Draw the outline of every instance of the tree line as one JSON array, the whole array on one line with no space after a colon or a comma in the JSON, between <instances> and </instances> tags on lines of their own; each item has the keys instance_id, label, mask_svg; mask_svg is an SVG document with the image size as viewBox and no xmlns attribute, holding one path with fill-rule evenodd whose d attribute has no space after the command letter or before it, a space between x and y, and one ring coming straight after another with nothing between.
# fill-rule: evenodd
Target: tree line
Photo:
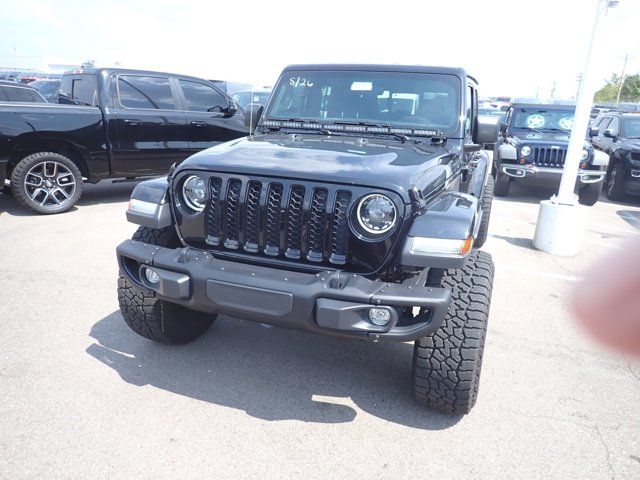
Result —
<instances>
[{"instance_id":1,"label":"tree line","mask_svg":"<svg viewBox=\"0 0 640 480\"><path fill-rule=\"evenodd\" d=\"M620 102L640 102L640 74L625 76L620 98ZM594 101L598 103L611 102L615 102L617 97L618 92L620 85L620 76L616 74L612 74L610 78L602 88L596 92Z\"/></svg>"}]
</instances>

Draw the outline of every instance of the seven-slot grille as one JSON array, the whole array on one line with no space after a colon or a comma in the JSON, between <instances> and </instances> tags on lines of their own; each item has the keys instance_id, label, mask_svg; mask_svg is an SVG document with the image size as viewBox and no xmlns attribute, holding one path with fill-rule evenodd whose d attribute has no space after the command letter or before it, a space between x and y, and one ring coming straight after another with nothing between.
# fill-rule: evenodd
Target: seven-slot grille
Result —
<instances>
[{"instance_id":1,"label":"seven-slot grille","mask_svg":"<svg viewBox=\"0 0 640 480\"><path fill-rule=\"evenodd\" d=\"M543 167L563 167L565 162L567 150L563 148L534 147L534 164Z\"/></svg>"},{"instance_id":2,"label":"seven-slot grille","mask_svg":"<svg viewBox=\"0 0 640 480\"><path fill-rule=\"evenodd\" d=\"M328 262L337 265L344 265L348 258L349 229L348 212L354 196L350 189L333 185L301 185L294 182L264 178L254 179L226 176L210 176L209 181L210 199L206 210L205 241L212 248L274 257L283 256L291 260L315 263Z\"/></svg>"}]
</instances>

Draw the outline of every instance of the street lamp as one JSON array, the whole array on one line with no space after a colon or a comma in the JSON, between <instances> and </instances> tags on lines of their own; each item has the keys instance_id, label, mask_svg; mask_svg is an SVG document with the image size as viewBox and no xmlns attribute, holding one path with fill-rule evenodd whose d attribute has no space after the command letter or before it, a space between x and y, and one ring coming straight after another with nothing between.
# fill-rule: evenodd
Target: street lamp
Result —
<instances>
[{"instance_id":1,"label":"street lamp","mask_svg":"<svg viewBox=\"0 0 640 480\"><path fill-rule=\"evenodd\" d=\"M619 2L615 0L593 0L595 4L593 25L589 42L577 98L575 114L565 163L558 194L550 199L541 202L534 240L534 247L552 254L561 255L574 255L579 252L584 228L585 208L577 204L574 193L584 141L586 131L589 125L591 108L595 91L594 76L592 71L591 58L593 49L597 35L600 17L607 12L609 8L617 6Z\"/></svg>"}]
</instances>

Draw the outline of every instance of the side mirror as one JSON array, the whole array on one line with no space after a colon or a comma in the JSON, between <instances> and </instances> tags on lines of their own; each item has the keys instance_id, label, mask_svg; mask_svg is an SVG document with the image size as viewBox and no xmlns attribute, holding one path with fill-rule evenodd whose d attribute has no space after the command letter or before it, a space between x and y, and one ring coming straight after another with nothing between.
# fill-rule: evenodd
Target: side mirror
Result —
<instances>
[{"instance_id":1,"label":"side mirror","mask_svg":"<svg viewBox=\"0 0 640 480\"><path fill-rule=\"evenodd\" d=\"M507 130L507 123L505 122L500 122L499 129L500 134L505 134Z\"/></svg>"},{"instance_id":2,"label":"side mirror","mask_svg":"<svg viewBox=\"0 0 640 480\"><path fill-rule=\"evenodd\" d=\"M230 99L229 104L225 113L229 116L233 116L238 110L238 107L235 101L231 100Z\"/></svg>"},{"instance_id":3,"label":"side mirror","mask_svg":"<svg viewBox=\"0 0 640 480\"><path fill-rule=\"evenodd\" d=\"M263 105L254 103L250 103L245 107L244 112L245 125L250 131L250 133L253 133L259 121L264 109Z\"/></svg>"},{"instance_id":4,"label":"side mirror","mask_svg":"<svg viewBox=\"0 0 640 480\"><path fill-rule=\"evenodd\" d=\"M599 135L599 128L597 127L590 127L589 130L589 137L595 137Z\"/></svg>"},{"instance_id":5,"label":"side mirror","mask_svg":"<svg viewBox=\"0 0 640 480\"><path fill-rule=\"evenodd\" d=\"M478 115L476 118L473 138L473 142L478 145L496 143L499 135L499 118L495 116L485 115Z\"/></svg>"},{"instance_id":6,"label":"side mirror","mask_svg":"<svg viewBox=\"0 0 640 480\"><path fill-rule=\"evenodd\" d=\"M609 138L613 139L615 141L617 137L616 133L612 130L611 129L607 129L603 132L603 136Z\"/></svg>"}]
</instances>

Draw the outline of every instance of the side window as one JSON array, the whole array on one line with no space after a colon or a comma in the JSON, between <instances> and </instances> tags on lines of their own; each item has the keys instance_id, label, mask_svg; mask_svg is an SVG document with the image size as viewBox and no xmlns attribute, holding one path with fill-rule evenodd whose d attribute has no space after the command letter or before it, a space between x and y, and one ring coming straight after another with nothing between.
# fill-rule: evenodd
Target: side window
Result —
<instances>
[{"instance_id":1,"label":"side window","mask_svg":"<svg viewBox=\"0 0 640 480\"><path fill-rule=\"evenodd\" d=\"M600 133L601 135L608 126L610 123L612 119L611 117L606 117L605 115L601 121L601 122L598 126L600 130Z\"/></svg>"},{"instance_id":2,"label":"side window","mask_svg":"<svg viewBox=\"0 0 640 480\"><path fill-rule=\"evenodd\" d=\"M614 133L618 133L619 131L619 119L616 117L614 117L607 128L613 132Z\"/></svg>"},{"instance_id":3,"label":"side window","mask_svg":"<svg viewBox=\"0 0 640 480\"><path fill-rule=\"evenodd\" d=\"M85 75L80 77L73 77L71 84L71 90L70 95L72 99L77 100L88 105L97 105L96 77L92 75Z\"/></svg>"},{"instance_id":4,"label":"side window","mask_svg":"<svg viewBox=\"0 0 640 480\"><path fill-rule=\"evenodd\" d=\"M591 126L597 128L598 128L604 117L600 115L598 115L593 121Z\"/></svg>"},{"instance_id":5,"label":"side window","mask_svg":"<svg viewBox=\"0 0 640 480\"><path fill-rule=\"evenodd\" d=\"M121 105L126 108L156 109L173 110L176 108L170 84L169 78L165 77L137 76L131 75L123 75L118 77L118 94Z\"/></svg>"},{"instance_id":6,"label":"side window","mask_svg":"<svg viewBox=\"0 0 640 480\"><path fill-rule=\"evenodd\" d=\"M186 102L186 107L188 111L213 112L220 112L228 108L228 102L226 97L213 88L207 85L202 83L184 80L178 80L183 91Z\"/></svg>"},{"instance_id":7,"label":"side window","mask_svg":"<svg viewBox=\"0 0 640 480\"><path fill-rule=\"evenodd\" d=\"M30 90L23 88L10 87L5 90L7 95L8 101L13 102L30 102L30 103L35 101L32 95Z\"/></svg>"}]
</instances>

